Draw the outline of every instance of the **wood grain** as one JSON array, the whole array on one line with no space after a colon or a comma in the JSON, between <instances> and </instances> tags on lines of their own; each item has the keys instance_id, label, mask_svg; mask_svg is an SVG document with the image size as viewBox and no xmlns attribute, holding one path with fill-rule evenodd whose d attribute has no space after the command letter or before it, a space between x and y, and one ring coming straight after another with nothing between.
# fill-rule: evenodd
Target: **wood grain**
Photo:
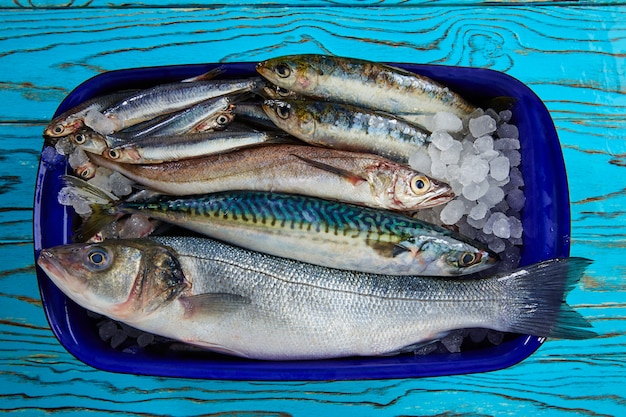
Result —
<instances>
[{"instance_id":1,"label":"wood grain","mask_svg":"<svg viewBox=\"0 0 626 417\"><path fill-rule=\"evenodd\" d=\"M626 414L623 382L626 375L626 295L624 258L626 243L626 116L625 72L626 6L619 2L585 2L586 6L558 5L481 5L476 1L301 2L299 7L289 7L288 2L247 2L239 7L216 4L209 7L148 7L139 3L120 3L114 6L99 0L54 2L0 1L0 152L0 410L8 414L39 415L155 415L347 415L564 415L612 416ZM572 204L572 254L595 259L583 281L567 300L592 321L601 336L589 341L549 341L527 360L506 370L482 374L422 379L342 382L271 383L169 379L116 374L95 370L74 359L56 341L44 316L35 278L31 228L33 192L43 127L63 98L77 85L100 72L123 68L208 62L256 61L280 54L307 52L331 53L377 60L485 67L508 73L531 87L543 99L554 120L563 147Z\"/></svg>"}]
</instances>

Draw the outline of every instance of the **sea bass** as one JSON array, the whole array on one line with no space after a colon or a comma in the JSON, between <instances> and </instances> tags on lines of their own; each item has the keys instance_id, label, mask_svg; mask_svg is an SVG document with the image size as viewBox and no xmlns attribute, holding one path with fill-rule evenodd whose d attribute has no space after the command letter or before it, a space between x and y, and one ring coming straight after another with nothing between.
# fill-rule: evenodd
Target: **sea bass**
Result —
<instances>
[{"instance_id":1,"label":"sea bass","mask_svg":"<svg viewBox=\"0 0 626 417\"><path fill-rule=\"evenodd\" d=\"M471 241L452 231L398 213L303 196L272 192L234 191L187 197L161 196L144 201L125 201L102 203L112 199L94 186L70 176L65 176L65 183L92 202L93 214L81 224L77 240L84 241L94 236L119 217L128 214L141 214L157 220L168 222L241 247L287 258L334 268L393 275L415 275L450 276L471 274L488 268L496 264L498 256L479 243Z\"/></svg>"},{"instance_id":2,"label":"sea bass","mask_svg":"<svg viewBox=\"0 0 626 417\"><path fill-rule=\"evenodd\" d=\"M439 338L454 329L477 327L538 336L579 339L594 336L589 324L563 301L565 296L577 283L589 261L579 258L554 259L488 278L470 280L365 274L320 267L237 248L208 239L162 237L133 240L112 239L99 244L73 244L41 250L37 263L66 295L83 307L142 330L235 356L268 360L297 360L357 356L387 355L409 350L413 347Z\"/></svg>"},{"instance_id":3,"label":"sea bass","mask_svg":"<svg viewBox=\"0 0 626 417\"><path fill-rule=\"evenodd\" d=\"M410 156L417 152L426 153L430 138L430 133L418 126L395 116L356 106L312 100L265 100L263 108L274 124L294 136L310 144L344 150L374 153L401 163L408 163Z\"/></svg>"},{"instance_id":4,"label":"sea bass","mask_svg":"<svg viewBox=\"0 0 626 417\"><path fill-rule=\"evenodd\" d=\"M427 77L384 64L364 60L326 55L285 55L258 63L256 70L270 82L284 89L323 100L350 104L387 112L397 115L434 114L441 111L453 113L462 118L470 115L476 108L450 89Z\"/></svg>"},{"instance_id":5,"label":"sea bass","mask_svg":"<svg viewBox=\"0 0 626 417\"><path fill-rule=\"evenodd\" d=\"M190 195L232 190L272 191L305 195L380 208L402 211L411 211L443 204L455 197L449 185L431 178L406 166L372 154L348 152L301 145L273 144L216 155L159 164L139 165L118 163L94 154L88 156L97 165L112 169L141 184L163 193L178 195Z\"/></svg>"}]
</instances>

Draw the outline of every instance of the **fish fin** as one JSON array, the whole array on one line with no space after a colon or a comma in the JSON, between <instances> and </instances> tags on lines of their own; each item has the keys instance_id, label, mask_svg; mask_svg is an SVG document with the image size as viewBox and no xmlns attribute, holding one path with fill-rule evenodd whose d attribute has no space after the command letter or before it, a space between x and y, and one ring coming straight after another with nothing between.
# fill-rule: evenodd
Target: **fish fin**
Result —
<instances>
[{"instance_id":1,"label":"fish fin","mask_svg":"<svg viewBox=\"0 0 626 417\"><path fill-rule=\"evenodd\" d=\"M71 175L62 175L61 179L64 186L71 188L75 193L91 203L97 203L104 204L119 200L118 197L106 191L101 189L82 179Z\"/></svg>"},{"instance_id":2,"label":"fish fin","mask_svg":"<svg viewBox=\"0 0 626 417\"><path fill-rule=\"evenodd\" d=\"M498 96L489 100L484 107L486 108L490 108L496 111L510 110L515 104L518 100L517 98L509 96Z\"/></svg>"},{"instance_id":3,"label":"fish fin","mask_svg":"<svg viewBox=\"0 0 626 417\"><path fill-rule=\"evenodd\" d=\"M509 294L516 294L508 302L509 313L504 316L508 318L506 331L543 337L550 337L566 339L585 339L597 336L595 332L584 329L592 326L577 312L572 309L564 300L567 294L580 280L591 261L583 258L572 257L549 260L521 268L511 273L505 273L499 280L505 287L504 291Z\"/></svg>"},{"instance_id":4,"label":"fish fin","mask_svg":"<svg viewBox=\"0 0 626 417\"><path fill-rule=\"evenodd\" d=\"M195 295L178 298L185 308L185 317L190 317L197 314L206 315L229 313L233 312L250 304L251 300L248 298L240 295L229 293L205 293Z\"/></svg>"},{"instance_id":5,"label":"fish fin","mask_svg":"<svg viewBox=\"0 0 626 417\"><path fill-rule=\"evenodd\" d=\"M182 80L181 82L188 82L207 81L213 79L218 76L226 72L226 68L222 65L208 71L202 74Z\"/></svg>"},{"instance_id":6,"label":"fish fin","mask_svg":"<svg viewBox=\"0 0 626 417\"><path fill-rule=\"evenodd\" d=\"M290 154L293 156L314 167L330 172L339 176L343 177L352 184L356 186L368 180L360 176L344 169L336 167L317 161L312 160L295 154Z\"/></svg>"}]
</instances>

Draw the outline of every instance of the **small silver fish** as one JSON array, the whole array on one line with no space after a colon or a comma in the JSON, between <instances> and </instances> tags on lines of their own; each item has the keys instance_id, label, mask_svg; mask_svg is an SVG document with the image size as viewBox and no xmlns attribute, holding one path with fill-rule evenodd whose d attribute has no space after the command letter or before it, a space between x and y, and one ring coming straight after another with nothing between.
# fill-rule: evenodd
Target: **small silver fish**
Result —
<instances>
[{"instance_id":1,"label":"small silver fish","mask_svg":"<svg viewBox=\"0 0 626 417\"><path fill-rule=\"evenodd\" d=\"M387 355L410 350L413 346L435 340L455 329L477 327L538 336L578 339L593 337L589 323L564 302L565 295L575 286L590 261L579 258L554 259L483 279L447 279L413 276L391 276L356 273L307 264L237 248L207 239L168 237L129 240L115 239L96 244L72 244L41 250L37 263L67 296L83 307L140 329L226 354L264 360L297 360L360 356Z\"/></svg>"}]
</instances>

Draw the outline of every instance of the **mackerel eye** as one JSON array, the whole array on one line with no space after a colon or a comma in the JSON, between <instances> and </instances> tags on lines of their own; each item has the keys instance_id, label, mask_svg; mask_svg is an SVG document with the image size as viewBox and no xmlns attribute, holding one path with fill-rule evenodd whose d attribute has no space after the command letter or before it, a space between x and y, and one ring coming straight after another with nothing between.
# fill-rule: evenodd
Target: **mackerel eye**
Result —
<instances>
[{"instance_id":1,"label":"mackerel eye","mask_svg":"<svg viewBox=\"0 0 626 417\"><path fill-rule=\"evenodd\" d=\"M475 254L471 252L464 252L461 256L459 261L459 265L462 267L467 267L475 264L480 258Z\"/></svg>"},{"instance_id":2,"label":"mackerel eye","mask_svg":"<svg viewBox=\"0 0 626 417\"><path fill-rule=\"evenodd\" d=\"M276 107L276 113L279 117L283 119L287 119L290 117L291 111L290 107L285 105L280 105Z\"/></svg>"},{"instance_id":3,"label":"mackerel eye","mask_svg":"<svg viewBox=\"0 0 626 417\"><path fill-rule=\"evenodd\" d=\"M416 195L420 195L424 194L429 190L430 186L430 180L424 176L418 175L411 178L410 185L411 189Z\"/></svg>"},{"instance_id":4,"label":"mackerel eye","mask_svg":"<svg viewBox=\"0 0 626 417\"><path fill-rule=\"evenodd\" d=\"M278 76L282 78L286 78L290 76L291 74L291 70L289 66L285 64L280 64L275 67L275 71Z\"/></svg>"},{"instance_id":5,"label":"mackerel eye","mask_svg":"<svg viewBox=\"0 0 626 417\"><path fill-rule=\"evenodd\" d=\"M109 253L104 249L100 247L96 247L89 250L87 254L87 260L90 267L94 270L102 270L108 267L111 261L111 257Z\"/></svg>"},{"instance_id":6,"label":"mackerel eye","mask_svg":"<svg viewBox=\"0 0 626 417\"><path fill-rule=\"evenodd\" d=\"M114 149L109 149L107 153L110 159L114 159L115 160L120 158L121 154L122 153L118 150Z\"/></svg>"}]
</instances>

